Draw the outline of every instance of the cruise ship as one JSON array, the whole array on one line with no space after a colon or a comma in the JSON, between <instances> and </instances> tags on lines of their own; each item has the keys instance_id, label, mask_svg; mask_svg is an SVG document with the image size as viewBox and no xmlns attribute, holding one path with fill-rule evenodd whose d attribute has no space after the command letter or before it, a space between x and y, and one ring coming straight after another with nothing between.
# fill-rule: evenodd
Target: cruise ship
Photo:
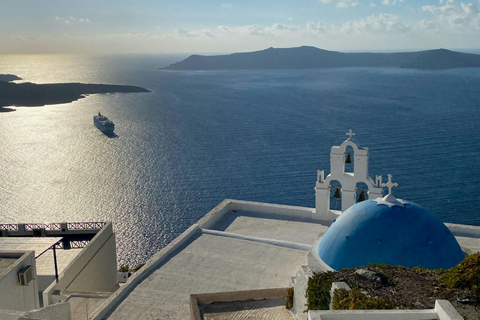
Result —
<instances>
[{"instance_id":1,"label":"cruise ship","mask_svg":"<svg viewBox=\"0 0 480 320\"><path fill-rule=\"evenodd\" d=\"M101 131L106 134L113 133L115 126L113 122L99 112L97 116L96 114L93 118L94 125Z\"/></svg>"}]
</instances>

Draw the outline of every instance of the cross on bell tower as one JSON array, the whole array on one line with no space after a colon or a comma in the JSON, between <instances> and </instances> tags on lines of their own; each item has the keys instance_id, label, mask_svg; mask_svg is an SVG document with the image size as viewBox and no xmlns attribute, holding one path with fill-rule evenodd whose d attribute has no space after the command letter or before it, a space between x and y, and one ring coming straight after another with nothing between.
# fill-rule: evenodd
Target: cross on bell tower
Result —
<instances>
[{"instance_id":1,"label":"cross on bell tower","mask_svg":"<svg viewBox=\"0 0 480 320\"><path fill-rule=\"evenodd\" d=\"M352 132L352 129L350 129L349 132L346 133L347 136L349 136L348 140L353 140L352 136L355 136L356 134Z\"/></svg>"}]
</instances>

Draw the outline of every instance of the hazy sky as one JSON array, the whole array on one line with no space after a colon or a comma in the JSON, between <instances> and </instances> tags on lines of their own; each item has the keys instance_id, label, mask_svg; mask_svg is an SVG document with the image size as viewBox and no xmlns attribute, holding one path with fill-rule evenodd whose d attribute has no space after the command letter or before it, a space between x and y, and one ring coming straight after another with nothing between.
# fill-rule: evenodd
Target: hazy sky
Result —
<instances>
[{"instance_id":1,"label":"hazy sky","mask_svg":"<svg viewBox=\"0 0 480 320\"><path fill-rule=\"evenodd\" d=\"M260 50L269 47L288 47L308 45L330 50L349 51L361 50L454 48L480 48L480 0L362 0L224 0L66 0L0 0L0 54L11 53L212 53Z\"/></svg>"}]
</instances>

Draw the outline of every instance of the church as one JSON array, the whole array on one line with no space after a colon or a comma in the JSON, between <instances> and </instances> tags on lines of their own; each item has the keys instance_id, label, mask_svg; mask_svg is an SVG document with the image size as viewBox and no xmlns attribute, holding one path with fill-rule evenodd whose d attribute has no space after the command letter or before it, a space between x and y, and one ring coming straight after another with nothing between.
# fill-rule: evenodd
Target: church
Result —
<instances>
[{"instance_id":1,"label":"church","mask_svg":"<svg viewBox=\"0 0 480 320\"><path fill-rule=\"evenodd\" d=\"M224 200L164 248L159 251L114 292L100 298L97 290L82 287L82 292L74 292L66 286L52 291L58 299L46 302L45 308L52 311L69 303L61 297L75 296L78 305L87 306L83 318L96 320L165 319L268 319L303 320L348 319L417 320L421 319L458 320L463 318L448 300L434 300L430 309L414 310L306 310L306 289L309 278L315 274L346 268L362 267L371 263L398 265L409 267L422 266L430 269L449 268L459 263L466 255L480 251L480 227L467 225L444 223L420 205L399 197L395 192L396 183L391 175L370 177L368 170L369 150L356 142L354 133L350 130L345 141L339 146L332 146L330 154L330 172L318 171L316 179L313 172L315 208L274 204L228 199ZM286 292L293 292L293 306L289 311L285 307ZM57 282L62 283L66 275L59 273ZM335 283L336 287L345 287L345 283Z\"/></svg>"},{"instance_id":2,"label":"church","mask_svg":"<svg viewBox=\"0 0 480 320\"><path fill-rule=\"evenodd\" d=\"M448 269L462 261L465 255L450 230L434 215L418 204L396 198L393 194L392 188L399 185L392 182L392 177L389 173L387 183L382 183L382 176L376 176L374 181L368 176L368 149L359 147L352 137L355 134L351 131L346 134L350 137L340 145L331 148L331 173L325 178L324 171L319 171L315 189L316 195L316 218L323 220L335 220L321 240L318 247L318 255L313 255L321 266L327 265L335 270L365 266L371 263L375 263L404 266L409 268L420 266L430 269ZM332 199L341 199L343 213L335 212L330 209L331 188L336 189ZM387 187L387 194L382 197L383 187ZM340 187L332 187L333 180ZM348 164L354 169L349 172ZM366 189L358 189L363 185Z\"/></svg>"},{"instance_id":3,"label":"church","mask_svg":"<svg viewBox=\"0 0 480 320\"><path fill-rule=\"evenodd\" d=\"M359 145L354 138L355 134L350 130L345 141L339 146L332 146L330 154L330 174L318 170L315 186L316 206L312 208L226 199L148 261L144 267L92 314L92 319L130 319L136 317L148 319L216 319L235 318L316 319L359 319L360 314L367 319L463 319L447 300L437 300L431 310L409 310L367 311L305 311L305 292L308 279L314 273L361 266L371 263L402 265L409 267L421 265L427 268L447 268L457 264L468 254L480 251L480 227L455 224L444 224L419 204L398 198L393 187L397 186L390 174L384 182L381 176L369 177L369 149ZM287 310L284 306L286 291L293 287L294 297L292 310Z\"/></svg>"}]
</instances>

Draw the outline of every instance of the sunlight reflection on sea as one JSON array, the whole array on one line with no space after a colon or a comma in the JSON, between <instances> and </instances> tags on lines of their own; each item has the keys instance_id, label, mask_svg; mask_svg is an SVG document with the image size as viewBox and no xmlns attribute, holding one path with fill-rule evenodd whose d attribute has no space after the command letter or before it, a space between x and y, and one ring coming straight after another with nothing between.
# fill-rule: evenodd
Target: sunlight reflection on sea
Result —
<instances>
[{"instance_id":1,"label":"sunlight reflection on sea","mask_svg":"<svg viewBox=\"0 0 480 320\"><path fill-rule=\"evenodd\" d=\"M480 137L474 133L480 123L480 75L477 69L434 71L353 68L317 70L277 70L182 72L156 70L180 58L171 56L38 56L3 56L0 60L0 73L12 73L34 83L82 82L138 85L153 91L148 93L90 95L73 103L40 107L18 107L16 112L0 113L0 222L113 221L116 230L119 262L134 265L142 262L169 242L225 198L269 202L313 207L316 169L329 169L330 146L343 142L350 127L357 133L357 141L370 149L370 176L392 173L399 186L394 194L424 206L445 221L480 225L476 206L480 200L480 168L472 159L478 159ZM92 118L100 110L116 124L116 137L110 139L94 127Z\"/></svg>"}]
</instances>

